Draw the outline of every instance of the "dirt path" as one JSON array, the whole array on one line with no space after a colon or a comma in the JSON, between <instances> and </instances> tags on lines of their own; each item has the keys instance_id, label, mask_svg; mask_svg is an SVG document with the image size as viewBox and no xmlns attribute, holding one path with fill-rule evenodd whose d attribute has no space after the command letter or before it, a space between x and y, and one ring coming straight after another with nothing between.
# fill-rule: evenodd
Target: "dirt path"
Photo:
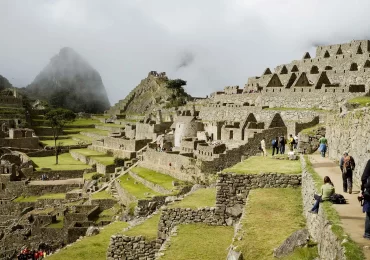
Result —
<instances>
[{"instance_id":1,"label":"dirt path","mask_svg":"<svg viewBox=\"0 0 370 260\"><path fill-rule=\"evenodd\" d=\"M364 231L365 215L362 211L362 208L358 202L357 197L360 192L360 188L356 186L353 187L353 194L344 193L343 190L341 172L339 166L327 158L323 158L318 154L314 154L309 156L315 170L321 177L329 176L333 183L335 187L337 193L341 194L347 199L347 204L332 204L337 211L341 219L344 230L352 239L362 247L367 247L363 249L366 259L370 259L370 251L368 247L370 247L370 241L363 238Z\"/></svg>"},{"instance_id":2,"label":"dirt path","mask_svg":"<svg viewBox=\"0 0 370 260\"><path fill-rule=\"evenodd\" d=\"M83 178L76 178L72 179L58 180L38 181L32 181L28 184L31 185L61 185L78 184L83 184Z\"/></svg>"}]
</instances>

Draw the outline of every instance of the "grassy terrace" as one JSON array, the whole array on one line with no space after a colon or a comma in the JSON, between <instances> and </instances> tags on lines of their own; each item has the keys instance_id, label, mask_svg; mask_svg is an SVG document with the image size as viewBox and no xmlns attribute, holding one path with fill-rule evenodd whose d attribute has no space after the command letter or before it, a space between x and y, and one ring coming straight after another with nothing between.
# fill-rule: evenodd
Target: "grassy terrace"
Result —
<instances>
[{"instance_id":1,"label":"grassy terrace","mask_svg":"<svg viewBox=\"0 0 370 260\"><path fill-rule=\"evenodd\" d=\"M299 160L282 160L274 159L271 157L253 156L229 168L223 170L223 172L227 172L241 174L249 174L270 173L296 174L301 173L301 165Z\"/></svg>"},{"instance_id":2,"label":"grassy terrace","mask_svg":"<svg viewBox=\"0 0 370 260\"><path fill-rule=\"evenodd\" d=\"M168 190L172 190L175 188L172 184L173 181L177 181L181 183L182 182L168 175L163 174L146 168L138 167L134 167L131 171L135 173L139 176L143 178Z\"/></svg>"},{"instance_id":3,"label":"grassy terrace","mask_svg":"<svg viewBox=\"0 0 370 260\"><path fill-rule=\"evenodd\" d=\"M74 149L73 152L75 152L85 156L89 158L91 158L102 164L107 165L113 165L114 163L114 157L108 155L104 153L103 153L88 149Z\"/></svg>"},{"instance_id":4,"label":"grassy terrace","mask_svg":"<svg viewBox=\"0 0 370 260\"><path fill-rule=\"evenodd\" d=\"M318 129L324 126L324 124L318 124L312 127L308 128L302 130L301 133L308 135L314 135L317 129Z\"/></svg>"},{"instance_id":5,"label":"grassy terrace","mask_svg":"<svg viewBox=\"0 0 370 260\"><path fill-rule=\"evenodd\" d=\"M90 137L79 134L70 134L66 136L64 135L60 137L67 137L64 139L60 139L56 142L58 143L62 143L64 146L71 145L76 145L80 143L78 142L83 142L87 144L91 144L94 139ZM50 136L50 140L42 140L41 142L45 145L50 146L54 146L54 141L52 136ZM73 138L79 139L80 141L73 140Z\"/></svg>"},{"instance_id":6,"label":"grassy terrace","mask_svg":"<svg viewBox=\"0 0 370 260\"><path fill-rule=\"evenodd\" d=\"M66 194L64 193L54 193L56 194L49 193L51 194L46 194L39 196L31 196L25 197L21 196L16 198L14 201L15 202L36 202L37 200L44 199L65 199Z\"/></svg>"},{"instance_id":7,"label":"grassy terrace","mask_svg":"<svg viewBox=\"0 0 370 260\"><path fill-rule=\"evenodd\" d=\"M50 168L53 170L81 170L85 169L90 168L89 166L79 161L73 159L71 155L69 153L65 153L60 155L59 156L59 163L57 166L55 163L55 156L37 157L31 157L31 159L35 165L36 170L40 170L42 168Z\"/></svg>"},{"instance_id":8,"label":"grassy terrace","mask_svg":"<svg viewBox=\"0 0 370 260\"><path fill-rule=\"evenodd\" d=\"M103 191L98 192L91 195L92 200L103 199L114 199L107 191L103 190Z\"/></svg>"},{"instance_id":9,"label":"grassy terrace","mask_svg":"<svg viewBox=\"0 0 370 260\"><path fill-rule=\"evenodd\" d=\"M119 178L120 182L120 186L129 193L136 197L138 199L143 199L157 195L163 195L150 189L144 185L142 183L138 182L130 176L126 175L124 175ZM146 195L148 193L151 195Z\"/></svg>"},{"instance_id":10,"label":"grassy terrace","mask_svg":"<svg viewBox=\"0 0 370 260\"><path fill-rule=\"evenodd\" d=\"M88 126L98 124L101 122L99 120L88 118L90 119L78 119L71 123L67 125L67 127L80 126Z\"/></svg>"},{"instance_id":11,"label":"grassy terrace","mask_svg":"<svg viewBox=\"0 0 370 260\"><path fill-rule=\"evenodd\" d=\"M347 101L349 102L347 103L359 103L361 107L367 106L365 105L368 103L370 103L370 97L368 96L363 96L361 97L357 97Z\"/></svg>"},{"instance_id":12,"label":"grassy terrace","mask_svg":"<svg viewBox=\"0 0 370 260\"><path fill-rule=\"evenodd\" d=\"M117 204L116 203L113 207L102 211L99 215L95 222L98 223L100 221L111 221L113 217L119 214L120 210L120 206Z\"/></svg>"},{"instance_id":13,"label":"grassy terrace","mask_svg":"<svg viewBox=\"0 0 370 260\"><path fill-rule=\"evenodd\" d=\"M295 231L305 227L305 220L302 213L301 189L283 188L278 189L259 189L250 191L247 204L245 210L246 214L242 220L242 228L241 233L244 236L242 240L237 240L235 244L243 254L244 259L274 259L273 254L273 249L277 247L288 237Z\"/></svg>"},{"instance_id":14,"label":"grassy terrace","mask_svg":"<svg viewBox=\"0 0 370 260\"><path fill-rule=\"evenodd\" d=\"M141 236L145 237L147 241L153 240L157 238L158 229L158 225L161 214L162 213L159 213L155 215L145 221L141 224L134 227L124 232L125 235L130 236Z\"/></svg>"},{"instance_id":15,"label":"grassy terrace","mask_svg":"<svg viewBox=\"0 0 370 260\"><path fill-rule=\"evenodd\" d=\"M111 235L119 233L124 228L129 225L125 222L115 222L107 226L102 229L99 234L91 237L85 237L80 241L68 247L64 248L57 253L48 257L48 259L53 260L62 260L71 259L75 260L96 259L106 259L106 254L110 239Z\"/></svg>"},{"instance_id":16,"label":"grassy terrace","mask_svg":"<svg viewBox=\"0 0 370 260\"><path fill-rule=\"evenodd\" d=\"M64 216L61 216L57 217L57 218L55 223L52 223L47 226L47 228L63 228L64 224Z\"/></svg>"},{"instance_id":17,"label":"grassy terrace","mask_svg":"<svg viewBox=\"0 0 370 260\"><path fill-rule=\"evenodd\" d=\"M200 189L191 194L187 196L182 200L176 203L170 205L169 208L190 208L194 209L206 207L211 207L215 206L216 200L216 189L214 188L209 188L205 189Z\"/></svg>"},{"instance_id":18,"label":"grassy terrace","mask_svg":"<svg viewBox=\"0 0 370 260\"><path fill-rule=\"evenodd\" d=\"M84 132L97 134L103 136L108 136L109 131L93 128L67 128L63 130L63 133L66 135L76 134L77 131L77 133Z\"/></svg>"},{"instance_id":19,"label":"grassy terrace","mask_svg":"<svg viewBox=\"0 0 370 260\"><path fill-rule=\"evenodd\" d=\"M196 260L200 259L205 260L226 259L228 248L231 244L234 231L234 227L218 226L210 226L202 224L191 224L187 225L180 225L178 228L178 235L171 238L170 247L164 253L166 254L160 259L166 260L170 260L174 259L179 260ZM248 257L243 259L249 259Z\"/></svg>"},{"instance_id":20,"label":"grassy terrace","mask_svg":"<svg viewBox=\"0 0 370 260\"><path fill-rule=\"evenodd\" d=\"M330 202L325 202L320 204L320 206L324 211L327 218L331 223L333 232L338 238L340 240L346 239L346 242L341 244L344 246L347 259L356 260L360 260L365 259L362 249L344 232L340 218L339 214L335 209ZM314 170L308 156L304 156L307 165L307 169L310 173L315 181L316 189L320 191L322 184L323 186L323 181L319 174Z\"/></svg>"}]
</instances>

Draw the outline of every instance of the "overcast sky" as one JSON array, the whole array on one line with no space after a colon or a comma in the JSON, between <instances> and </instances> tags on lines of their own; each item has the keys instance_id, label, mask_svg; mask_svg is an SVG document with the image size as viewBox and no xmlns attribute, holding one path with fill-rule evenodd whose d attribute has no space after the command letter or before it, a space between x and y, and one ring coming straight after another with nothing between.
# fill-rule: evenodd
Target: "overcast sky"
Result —
<instances>
[{"instance_id":1,"label":"overcast sky","mask_svg":"<svg viewBox=\"0 0 370 260\"><path fill-rule=\"evenodd\" d=\"M194 96L204 96L227 85L238 85L242 88L250 76L260 75L266 67L272 67L302 57L305 51L310 51L312 57L316 45L346 42L355 39L370 39L370 0L312 0L308 1L290 0L127 0L0 0L0 74L8 78L15 86L22 87L28 85L48 63L51 57L58 53L60 48L67 46L72 48L79 53L100 73L112 104L121 99L145 77L150 70L166 71L170 78L181 78L188 81L187 91Z\"/></svg>"}]
</instances>

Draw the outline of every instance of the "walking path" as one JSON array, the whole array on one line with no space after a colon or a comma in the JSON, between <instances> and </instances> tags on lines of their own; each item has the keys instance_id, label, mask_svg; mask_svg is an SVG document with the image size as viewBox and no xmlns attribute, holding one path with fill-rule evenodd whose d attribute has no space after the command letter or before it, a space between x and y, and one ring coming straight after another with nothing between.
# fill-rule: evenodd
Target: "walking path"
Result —
<instances>
[{"instance_id":1,"label":"walking path","mask_svg":"<svg viewBox=\"0 0 370 260\"><path fill-rule=\"evenodd\" d=\"M360 188L354 185L352 194L344 193L343 189L341 172L339 166L327 158L323 158L318 154L314 154L309 156L309 158L316 172L323 178L325 176L329 176L333 183L335 187L337 193L341 194L347 199L347 204L332 204L337 211L341 219L343 229L352 239L354 241L362 247L366 258L370 260L370 241L363 238L364 231L365 215L362 211L360 204L357 199L360 192Z\"/></svg>"}]
</instances>

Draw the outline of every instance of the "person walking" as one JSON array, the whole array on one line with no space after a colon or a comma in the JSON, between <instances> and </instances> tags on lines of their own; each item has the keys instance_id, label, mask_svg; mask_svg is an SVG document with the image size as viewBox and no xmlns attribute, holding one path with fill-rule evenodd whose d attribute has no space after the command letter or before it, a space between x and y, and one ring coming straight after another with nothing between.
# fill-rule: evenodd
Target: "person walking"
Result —
<instances>
[{"instance_id":1,"label":"person walking","mask_svg":"<svg viewBox=\"0 0 370 260\"><path fill-rule=\"evenodd\" d=\"M340 161L340 168L342 172L343 187L343 191L346 193L348 188L348 193L351 194L352 192L353 172L353 171L355 168L355 161L351 155L350 157L348 153L346 150L343 154L343 156Z\"/></svg>"},{"instance_id":2,"label":"person walking","mask_svg":"<svg viewBox=\"0 0 370 260\"><path fill-rule=\"evenodd\" d=\"M321 186L321 191L320 195L315 194L315 199L316 201L310 212L310 213L317 214L319 209L319 206L320 202L326 201L330 199L330 195L331 196L335 193L335 189L333 184L331 180L328 176L325 176L324 179L324 185Z\"/></svg>"},{"instance_id":3,"label":"person walking","mask_svg":"<svg viewBox=\"0 0 370 260\"><path fill-rule=\"evenodd\" d=\"M280 154L284 154L285 152L285 146L286 142L284 136L281 136L279 140L279 144Z\"/></svg>"},{"instance_id":4,"label":"person walking","mask_svg":"<svg viewBox=\"0 0 370 260\"><path fill-rule=\"evenodd\" d=\"M370 192L370 160L368 160L361 178L361 195L363 199L363 213L365 213L366 214L365 219L365 229L363 237L366 239L370 240L370 196L369 198Z\"/></svg>"},{"instance_id":5,"label":"person walking","mask_svg":"<svg viewBox=\"0 0 370 260\"><path fill-rule=\"evenodd\" d=\"M288 140L289 151L290 150L292 152L294 148L295 140L292 135L291 133Z\"/></svg>"},{"instance_id":6,"label":"person walking","mask_svg":"<svg viewBox=\"0 0 370 260\"><path fill-rule=\"evenodd\" d=\"M325 135L323 135L319 140L319 150L323 158L324 156L325 158L325 156L327 149L327 138L326 140Z\"/></svg>"},{"instance_id":7,"label":"person walking","mask_svg":"<svg viewBox=\"0 0 370 260\"><path fill-rule=\"evenodd\" d=\"M298 137L296 134L294 137L295 142L294 147L294 149L297 149L298 145Z\"/></svg>"},{"instance_id":8,"label":"person walking","mask_svg":"<svg viewBox=\"0 0 370 260\"><path fill-rule=\"evenodd\" d=\"M267 156L266 147L265 139L264 137L261 141L261 144L262 156Z\"/></svg>"},{"instance_id":9,"label":"person walking","mask_svg":"<svg viewBox=\"0 0 370 260\"><path fill-rule=\"evenodd\" d=\"M277 156L279 153L279 149L278 144L279 140L278 137L274 137L276 138L272 140L272 155L273 157L275 153L275 149L276 151Z\"/></svg>"}]
</instances>

